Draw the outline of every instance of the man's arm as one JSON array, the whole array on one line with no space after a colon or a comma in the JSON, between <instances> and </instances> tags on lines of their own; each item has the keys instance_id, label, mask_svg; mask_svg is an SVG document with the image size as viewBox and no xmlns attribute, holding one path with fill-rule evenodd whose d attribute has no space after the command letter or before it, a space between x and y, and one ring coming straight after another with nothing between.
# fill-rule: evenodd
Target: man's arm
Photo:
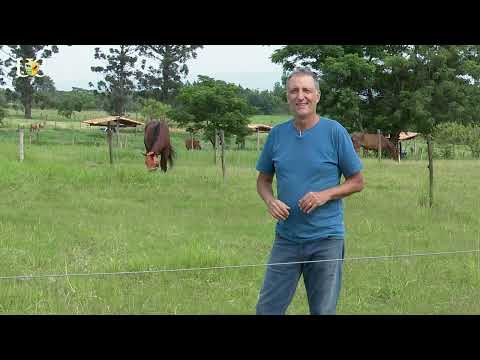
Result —
<instances>
[{"instance_id":1,"label":"man's arm","mask_svg":"<svg viewBox=\"0 0 480 360\"><path fill-rule=\"evenodd\" d=\"M275 219L280 220L286 220L288 217L290 208L286 204L279 200L274 198L272 182L273 184L273 175L268 174L259 172L257 179L257 191L259 195L266 204L270 213Z\"/></svg>"},{"instance_id":2,"label":"man's arm","mask_svg":"<svg viewBox=\"0 0 480 360\"><path fill-rule=\"evenodd\" d=\"M330 196L329 200L340 199L350 195L356 192L362 191L364 186L364 181L362 173L359 172L349 177L346 177L344 183L338 186L326 190Z\"/></svg>"},{"instance_id":3,"label":"man's arm","mask_svg":"<svg viewBox=\"0 0 480 360\"><path fill-rule=\"evenodd\" d=\"M321 206L327 202L331 200L340 199L350 195L356 192L359 192L363 190L364 184L363 176L361 172L359 172L351 176L345 178L345 182L337 186L318 192L308 192L303 198L299 200L299 206L302 211L309 213L317 207Z\"/></svg>"}]
</instances>

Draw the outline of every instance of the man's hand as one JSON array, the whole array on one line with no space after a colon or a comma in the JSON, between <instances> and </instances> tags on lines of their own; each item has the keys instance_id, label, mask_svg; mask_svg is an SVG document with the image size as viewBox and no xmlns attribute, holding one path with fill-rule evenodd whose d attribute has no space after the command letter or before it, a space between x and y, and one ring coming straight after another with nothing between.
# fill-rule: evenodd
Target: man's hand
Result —
<instances>
[{"instance_id":1,"label":"man's hand","mask_svg":"<svg viewBox=\"0 0 480 360\"><path fill-rule=\"evenodd\" d=\"M288 218L289 214L290 207L284 203L280 200L276 199L271 199L273 200L268 201L267 206L268 206L268 210L272 216L273 217L278 220L285 220Z\"/></svg>"},{"instance_id":2,"label":"man's hand","mask_svg":"<svg viewBox=\"0 0 480 360\"><path fill-rule=\"evenodd\" d=\"M309 192L302 197L298 203L300 209L308 214L316 208L321 206L330 200L331 198L328 191L324 191L316 192Z\"/></svg>"}]
</instances>

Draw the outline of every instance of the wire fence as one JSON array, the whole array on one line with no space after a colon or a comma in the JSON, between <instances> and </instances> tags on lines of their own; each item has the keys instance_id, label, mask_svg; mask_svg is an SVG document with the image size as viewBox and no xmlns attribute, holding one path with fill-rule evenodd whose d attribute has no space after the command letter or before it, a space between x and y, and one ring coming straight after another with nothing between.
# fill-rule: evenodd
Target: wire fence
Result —
<instances>
[{"instance_id":1,"label":"wire fence","mask_svg":"<svg viewBox=\"0 0 480 360\"><path fill-rule=\"evenodd\" d=\"M75 277L104 276L138 275L145 274L176 272L213 270L234 269L256 267L261 267L287 265L297 264L316 263L338 261L378 260L425 256L433 256L461 254L480 252L480 249L475 249L471 250L463 250L440 252L406 254L377 256L355 257L305 261L292 262L252 264L232 265L226 265L207 267L179 268L173 269L142 270L136 271L102 272L80 273L45 274L29 275L22 275L0 276L0 280L28 280L44 278Z\"/></svg>"}]
</instances>

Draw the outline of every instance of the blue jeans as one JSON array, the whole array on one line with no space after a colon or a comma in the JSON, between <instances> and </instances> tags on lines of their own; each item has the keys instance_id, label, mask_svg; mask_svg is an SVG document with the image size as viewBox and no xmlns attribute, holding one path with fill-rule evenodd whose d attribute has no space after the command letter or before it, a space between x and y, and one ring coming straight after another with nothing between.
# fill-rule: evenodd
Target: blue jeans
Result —
<instances>
[{"instance_id":1,"label":"blue jeans","mask_svg":"<svg viewBox=\"0 0 480 360\"><path fill-rule=\"evenodd\" d=\"M328 261L324 262L281 265L268 265L256 309L257 315L284 315L294 296L300 276L303 275L311 315L335 314L341 286L342 271L344 255L344 239L324 238L302 243L298 243L282 238L277 233L272 249L268 264L277 263L310 261L330 259L343 259L338 261Z\"/></svg>"}]
</instances>

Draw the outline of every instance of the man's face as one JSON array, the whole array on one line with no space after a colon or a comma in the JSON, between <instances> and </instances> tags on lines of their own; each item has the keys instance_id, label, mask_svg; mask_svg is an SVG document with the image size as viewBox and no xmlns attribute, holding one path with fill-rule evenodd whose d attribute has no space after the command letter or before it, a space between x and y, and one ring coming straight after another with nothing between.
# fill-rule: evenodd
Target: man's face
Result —
<instances>
[{"instance_id":1,"label":"man's face","mask_svg":"<svg viewBox=\"0 0 480 360\"><path fill-rule=\"evenodd\" d=\"M316 106L320 99L319 91L315 88L315 84L313 78L307 75L298 75L291 77L287 84L287 100L291 111L296 115L303 117L315 114L316 112Z\"/></svg>"}]
</instances>

